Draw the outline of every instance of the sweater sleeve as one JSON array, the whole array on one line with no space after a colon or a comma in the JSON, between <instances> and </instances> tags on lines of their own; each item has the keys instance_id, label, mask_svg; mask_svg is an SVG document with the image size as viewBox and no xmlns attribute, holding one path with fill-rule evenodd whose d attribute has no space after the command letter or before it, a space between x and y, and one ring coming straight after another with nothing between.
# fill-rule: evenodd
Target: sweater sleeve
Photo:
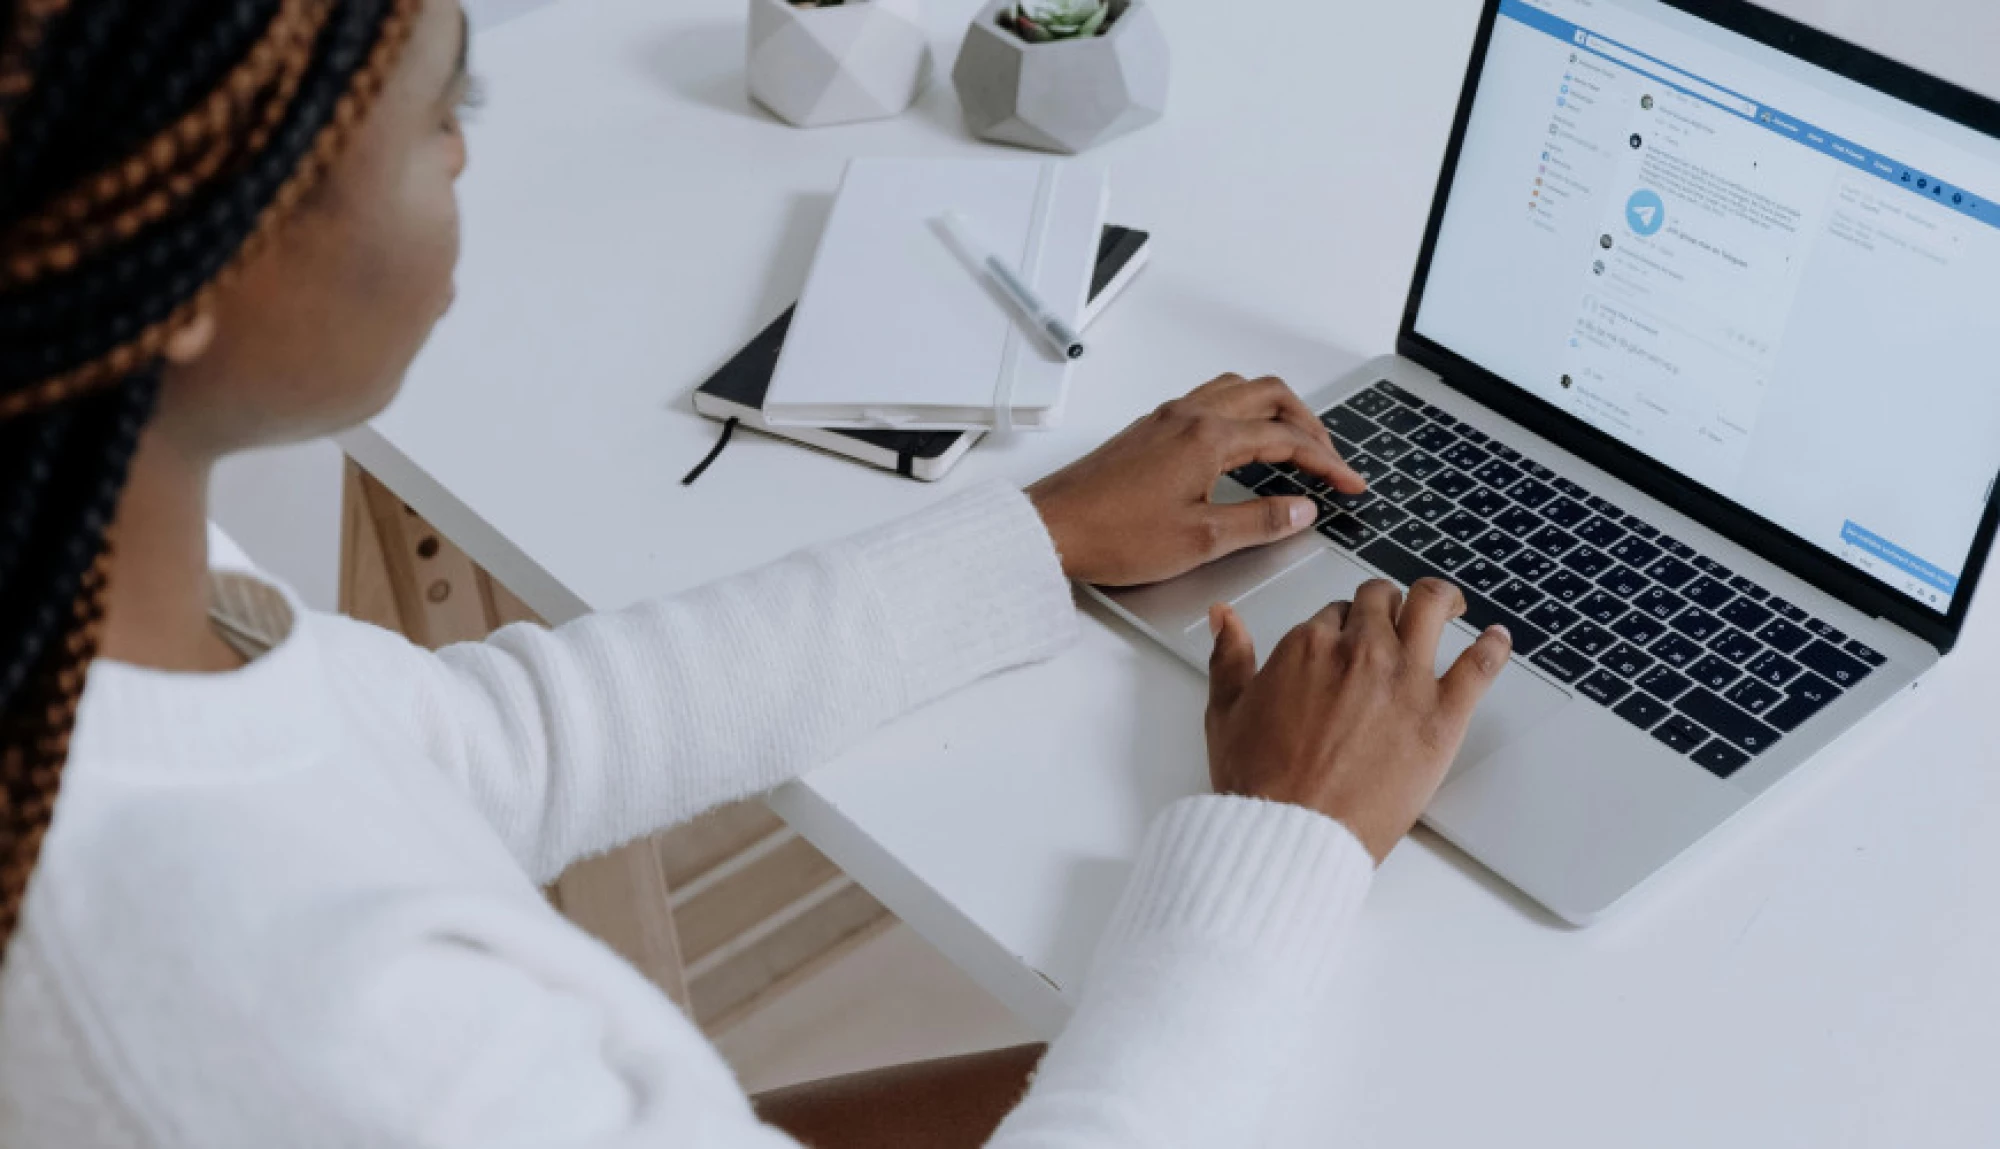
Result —
<instances>
[{"instance_id":1,"label":"sweater sleeve","mask_svg":"<svg viewBox=\"0 0 2000 1149\"><path fill-rule=\"evenodd\" d=\"M1151 828L1122 901L1103 939L1077 1012L1046 1055L1028 1095L990 1143L992 1149L1171 1149L1245 1144L1265 1122L1274 1092L1308 1035L1373 876L1373 860L1344 825L1302 808L1232 797L1203 796L1183 800L1165 811Z\"/></svg>"},{"instance_id":2,"label":"sweater sleeve","mask_svg":"<svg viewBox=\"0 0 2000 1149\"><path fill-rule=\"evenodd\" d=\"M1050 656L1073 639L1075 608L1051 541L1030 502L1017 490L990 484L862 536L805 551L754 572L679 595L549 629L521 625L432 655L354 623L341 629L358 669L410 719L428 754L451 771L535 879L550 880L572 861L689 818L714 805L772 788L836 754L887 720L990 673Z\"/></svg>"}]
</instances>

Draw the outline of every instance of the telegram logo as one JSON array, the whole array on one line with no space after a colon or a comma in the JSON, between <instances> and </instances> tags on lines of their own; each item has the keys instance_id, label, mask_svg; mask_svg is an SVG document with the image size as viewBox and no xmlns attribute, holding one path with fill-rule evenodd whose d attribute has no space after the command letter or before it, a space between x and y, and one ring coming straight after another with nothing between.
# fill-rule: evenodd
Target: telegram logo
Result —
<instances>
[{"instance_id":1,"label":"telegram logo","mask_svg":"<svg viewBox=\"0 0 2000 1149\"><path fill-rule=\"evenodd\" d=\"M1635 233L1644 237L1651 237L1661 230L1665 222L1665 206L1663 200L1655 191L1641 189L1633 194L1626 207L1626 218L1629 228Z\"/></svg>"}]
</instances>

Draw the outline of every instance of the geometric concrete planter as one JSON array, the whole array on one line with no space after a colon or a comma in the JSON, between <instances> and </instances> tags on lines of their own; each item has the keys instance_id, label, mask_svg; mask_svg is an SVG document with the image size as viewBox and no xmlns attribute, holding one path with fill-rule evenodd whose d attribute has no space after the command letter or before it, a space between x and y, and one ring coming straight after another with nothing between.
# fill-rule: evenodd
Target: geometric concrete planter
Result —
<instances>
[{"instance_id":1,"label":"geometric concrete planter","mask_svg":"<svg viewBox=\"0 0 2000 1149\"><path fill-rule=\"evenodd\" d=\"M750 96L795 127L811 127L889 117L905 111L922 91L931 75L931 57L920 0L852 0L833 7L796 7L785 0L750 0L747 82Z\"/></svg>"},{"instance_id":2,"label":"geometric concrete planter","mask_svg":"<svg viewBox=\"0 0 2000 1149\"><path fill-rule=\"evenodd\" d=\"M952 76L971 132L980 138L1072 155L1158 120L1165 110L1170 78L1170 50L1156 15L1144 0L1113 0L1110 22L1102 34L1088 38L1029 43L1000 23L1001 14L1013 7L1011 0L993 0L970 27Z\"/></svg>"}]
</instances>

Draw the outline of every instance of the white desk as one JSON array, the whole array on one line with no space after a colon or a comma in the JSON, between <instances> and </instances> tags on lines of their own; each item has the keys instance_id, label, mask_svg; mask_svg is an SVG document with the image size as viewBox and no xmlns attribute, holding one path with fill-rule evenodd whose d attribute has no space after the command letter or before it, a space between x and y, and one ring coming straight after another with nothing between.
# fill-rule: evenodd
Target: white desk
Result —
<instances>
[{"instance_id":1,"label":"white desk","mask_svg":"<svg viewBox=\"0 0 2000 1149\"><path fill-rule=\"evenodd\" d=\"M1475 0L1221 5L1159 0L1178 52L1174 104L1162 125L1109 146L1117 219L1158 233L1157 263L1095 331L1064 432L986 444L939 490L747 436L692 490L676 484L716 431L688 409L688 391L795 296L843 161L852 154L973 154L946 82L901 120L800 133L748 108L740 88L740 0L564 0L482 33L474 56L493 93L474 126L460 299L393 410L345 442L354 455L539 609L558 618L692 586L910 509L984 478L1030 479L1073 457L1160 400L1224 370L1279 373L1309 385L1391 345L1473 30ZM1987 688L2000 653L2000 591L1990 591L1960 655L1913 697L1722 833L1620 916L1586 933L1565 929L1433 839L1418 837L1382 869L1323 1049L1303 1067L1287 1127L1299 1144L1966 1145L2000 1140L2000 715ZM1160 805L1203 786L1199 681L1164 656L1093 620L1079 647L1054 663L992 681L912 717L773 800L784 816L1031 1023L1057 1027L1142 828ZM1884 16L1851 4L1855 27L1954 28L1932 65L1977 83L1979 37L1961 25L2000 19L1932 2ZM944 71L973 0L938 0L932 11ZM1792 9L1839 15L1831 0L1795 0Z\"/></svg>"}]
</instances>

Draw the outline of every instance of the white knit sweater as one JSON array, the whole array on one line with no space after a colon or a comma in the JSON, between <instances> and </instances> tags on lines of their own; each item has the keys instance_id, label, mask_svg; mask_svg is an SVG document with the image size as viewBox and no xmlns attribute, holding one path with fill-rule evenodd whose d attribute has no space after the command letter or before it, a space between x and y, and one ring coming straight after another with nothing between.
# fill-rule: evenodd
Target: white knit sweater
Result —
<instances>
[{"instance_id":1,"label":"white knit sweater","mask_svg":"<svg viewBox=\"0 0 2000 1149\"><path fill-rule=\"evenodd\" d=\"M1056 556L1031 506L1017 492L989 486L891 526L686 595L546 631L524 626L434 655L362 623L304 612L275 651L230 675L176 675L102 662L92 673L52 830L0 979L0 1146L22 1147L523 1146L771 1147L790 1143L757 1123L728 1069L685 1017L634 970L555 914L536 889L575 860L788 780L906 710L982 676L1060 652L1077 624ZM1370 858L1341 826L1300 809L1203 796L1174 804L1152 829L1073 1020L993 1145L1049 1149L1242 1145L1257 1126L1371 878Z\"/></svg>"}]
</instances>

